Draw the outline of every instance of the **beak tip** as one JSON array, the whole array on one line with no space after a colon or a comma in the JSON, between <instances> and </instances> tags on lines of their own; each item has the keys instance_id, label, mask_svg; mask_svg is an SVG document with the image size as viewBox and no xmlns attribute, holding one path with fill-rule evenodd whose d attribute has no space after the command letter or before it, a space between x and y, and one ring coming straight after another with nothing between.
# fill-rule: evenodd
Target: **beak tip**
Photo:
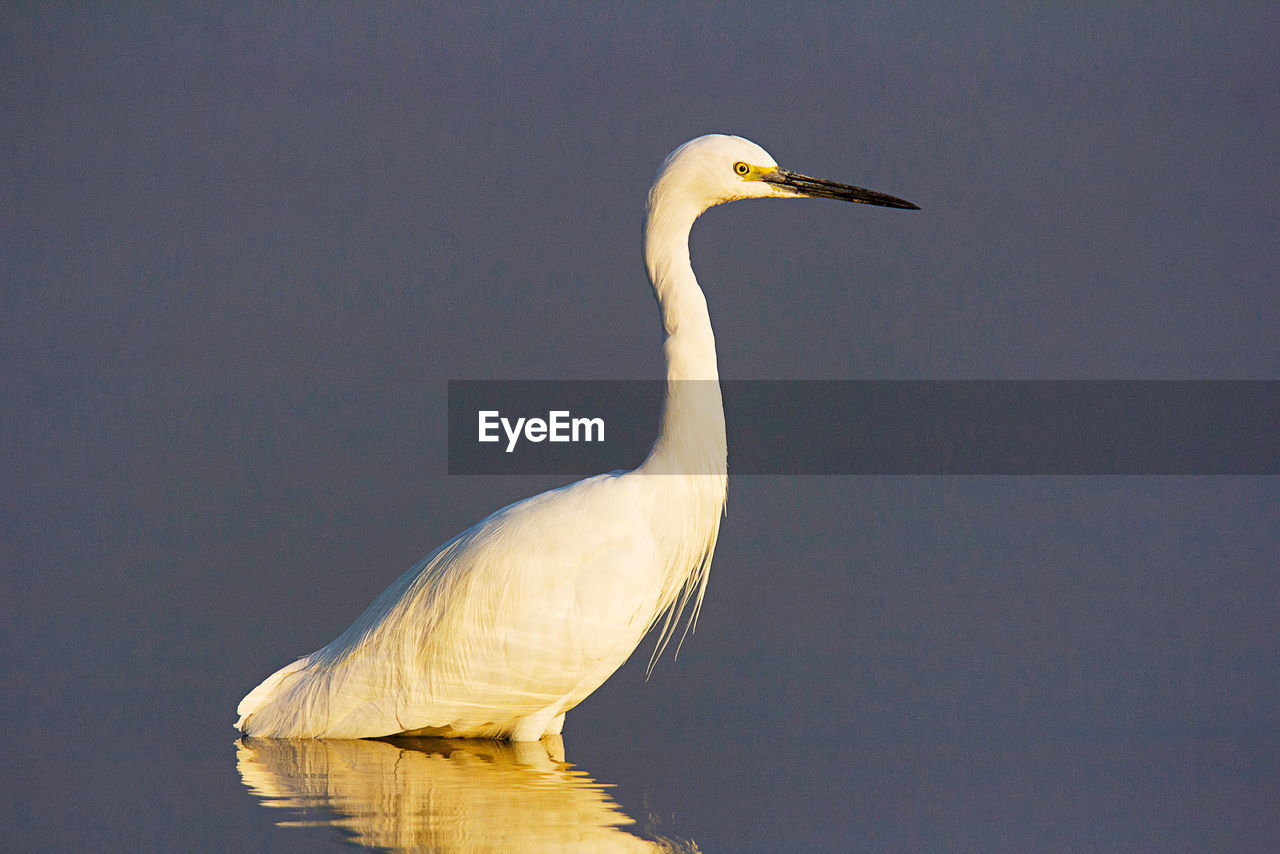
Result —
<instances>
[{"instance_id":1,"label":"beak tip","mask_svg":"<svg viewBox=\"0 0 1280 854\"><path fill-rule=\"evenodd\" d=\"M823 198L909 210L920 210L919 206L900 198L876 191L803 175L779 168L774 172L764 176L762 180L782 187L796 195Z\"/></svg>"}]
</instances>

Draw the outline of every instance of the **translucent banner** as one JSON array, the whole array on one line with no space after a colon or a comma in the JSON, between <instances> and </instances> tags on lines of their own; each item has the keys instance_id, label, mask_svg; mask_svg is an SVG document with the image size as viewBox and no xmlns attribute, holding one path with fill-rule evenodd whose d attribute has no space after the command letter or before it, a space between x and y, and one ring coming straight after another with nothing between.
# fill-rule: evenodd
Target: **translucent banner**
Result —
<instances>
[{"instance_id":1,"label":"translucent banner","mask_svg":"<svg viewBox=\"0 0 1280 854\"><path fill-rule=\"evenodd\" d=\"M734 474L1207 475L1280 473L1280 381L721 381L728 444L728 469ZM668 387L665 381L450 381L449 386L449 471L453 474L587 474L638 467L657 438ZM715 383L688 383L682 399L714 400ZM713 431L718 406L692 407Z\"/></svg>"}]
</instances>

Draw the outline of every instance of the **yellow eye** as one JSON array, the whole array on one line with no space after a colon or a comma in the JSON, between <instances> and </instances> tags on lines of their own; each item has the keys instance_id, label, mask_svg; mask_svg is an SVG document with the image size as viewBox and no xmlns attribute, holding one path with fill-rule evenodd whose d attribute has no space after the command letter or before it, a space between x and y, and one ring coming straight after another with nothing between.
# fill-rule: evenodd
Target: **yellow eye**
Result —
<instances>
[{"instance_id":1,"label":"yellow eye","mask_svg":"<svg viewBox=\"0 0 1280 854\"><path fill-rule=\"evenodd\" d=\"M749 175L750 167L747 163L739 161L734 164L734 170L738 175L743 176Z\"/></svg>"}]
</instances>

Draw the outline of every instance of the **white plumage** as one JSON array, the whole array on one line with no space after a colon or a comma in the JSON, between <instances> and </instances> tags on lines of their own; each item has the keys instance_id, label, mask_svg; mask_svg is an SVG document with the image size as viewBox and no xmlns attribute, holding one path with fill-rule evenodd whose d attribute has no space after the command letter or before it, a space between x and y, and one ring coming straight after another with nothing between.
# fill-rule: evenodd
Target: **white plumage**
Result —
<instances>
[{"instance_id":1,"label":"white plumage","mask_svg":"<svg viewBox=\"0 0 1280 854\"><path fill-rule=\"evenodd\" d=\"M665 328L668 389L659 435L646 461L636 470L593 477L507 506L455 537L400 577L335 641L274 673L240 702L238 729L251 736L355 738L407 734L535 740L561 731L565 713L598 688L631 654L647 631L665 617L659 649L670 639L682 608L693 602L692 622L701 603L725 501L726 443L713 334L705 301L689 262L688 235L695 218L711 205L740 198L821 196L901 208L916 207L895 197L786 172L758 145L737 137L711 134L688 142L667 157L650 193L645 234L645 259Z\"/></svg>"}]
</instances>

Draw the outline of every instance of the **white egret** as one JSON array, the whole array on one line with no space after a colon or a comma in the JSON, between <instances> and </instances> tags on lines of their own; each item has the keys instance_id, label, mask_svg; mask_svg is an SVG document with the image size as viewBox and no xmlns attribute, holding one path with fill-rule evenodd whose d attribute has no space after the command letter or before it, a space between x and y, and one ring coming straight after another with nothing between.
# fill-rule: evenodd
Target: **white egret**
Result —
<instances>
[{"instance_id":1,"label":"white egret","mask_svg":"<svg viewBox=\"0 0 1280 854\"><path fill-rule=\"evenodd\" d=\"M274 672L239 703L237 728L251 736L355 738L404 734L532 740L561 732L566 715L623 664L650 628L664 619L658 650L670 639L680 613L692 602L691 624L701 604L726 498L726 442L713 333L705 299L689 262L688 237L695 219L710 206L737 199L823 197L908 210L917 206L892 196L782 170L763 148L738 136L706 135L684 144L665 159L649 194L643 253L664 326L667 388L659 434L646 460L637 470L597 476L506 506L444 544L394 582L333 643Z\"/></svg>"}]
</instances>

